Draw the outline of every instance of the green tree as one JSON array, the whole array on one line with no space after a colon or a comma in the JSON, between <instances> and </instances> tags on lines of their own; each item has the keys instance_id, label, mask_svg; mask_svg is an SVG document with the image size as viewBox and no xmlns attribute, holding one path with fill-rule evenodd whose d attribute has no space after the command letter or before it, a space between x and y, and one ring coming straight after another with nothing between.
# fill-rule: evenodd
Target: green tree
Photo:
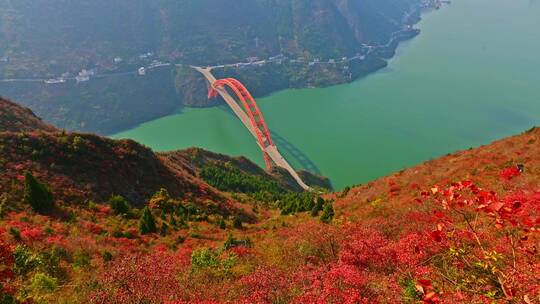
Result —
<instances>
[{"instance_id":1,"label":"green tree","mask_svg":"<svg viewBox=\"0 0 540 304\"><path fill-rule=\"evenodd\" d=\"M34 294L41 295L50 293L56 290L56 289L58 285L57 279L46 274L42 273L37 273L32 277L31 282L31 288Z\"/></svg>"},{"instance_id":2,"label":"green tree","mask_svg":"<svg viewBox=\"0 0 540 304\"><path fill-rule=\"evenodd\" d=\"M171 198L169 193L165 188L161 188L160 190L153 195L148 204L151 209L159 209L163 211L161 212L168 213L172 213L176 208L180 204Z\"/></svg>"},{"instance_id":3,"label":"green tree","mask_svg":"<svg viewBox=\"0 0 540 304\"><path fill-rule=\"evenodd\" d=\"M322 211L325 203L324 199L323 199L320 197L318 197L316 202L312 209L311 210L311 216L315 217L318 216L320 211Z\"/></svg>"},{"instance_id":4,"label":"green tree","mask_svg":"<svg viewBox=\"0 0 540 304\"><path fill-rule=\"evenodd\" d=\"M38 256L32 252L29 248L23 245L18 245L13 252L14 262L14 266L13 270L15 274L21 275L25 275L35 269L39 266L41 262Z\"/></svg>"},{"instance_id":5,"label":"green tree","mask_svg":"<svg viewBox=\"0 0 540 304\"><path fill-rule=\"evenodd\" d=\"M218 225L220 229L224 230L226 229L226 225L225 220L221 217L219 220Z\"/></svg>"},{"instance_id":6,"label":"green tree","mask_svg":"<svg viewBox=\"0 0 540 304\"><path fill-rule=\"evenodd\" d=\"M154 233L157 231L156 223L153 215L148 207L145 207L142 215L139 222L139 231L141 234L145 234Z\"/></svg>"},{"instance_id":7,"label":"green tree","mask_svg":"<svg viewBox=\"0 0 540 304\"><path fill-rule=\"evenodd\" d=\"M120 214L125 215L123 214L128 214L131 208L130 204L121 196L119 195L112 195L108 202L110 206L116 214Z\"/></svg>"},{"instance_id":8,"label":"green tree","mask_svg":"<svg viewBox=\"0 0 540 304\"><path fill-rule=\"evenodd\" d=\"M5 215L7 211L8 196L7 193L5 193L0 196L0 219L2 219Z\"/></svg>"},{"instance_id":9,"label":"green tree","mask_svg":"<svg viewBox=\"0 0 540 304\"><path fill-rule=\"evenodd\" d=\"M223 246L224 249L227 250L236 246L237 245L237 241L229 232L229 234Z\"/></svg>"},{"instance_id":10,"label":"green tree","mask_svg":"<svg viewBox=\"0 0 540 304\"><path fill-rule=\"evenodd\" d=\"M25 179L24 183L25 187L24 192L24 201L30 205L33 209L35 211L39 213L45 213L52 210L55 206L52 192L46 185L42 183L33 176L30 172L25 172Z\"/></svg>"},{"instance_id":11,"label":"green tree","mask_svg":"<svg viewBox=\"0 0 540 304\"><path fill-rule=\"evenodd\" d=\"M198 270L208 268L217 268L220 266L220 262L217 253L212 250L213 249L203 247L198 249L194 250L191 257L192 266L193 270Z\"/></svg>"},{"instance_id":12,"label":"green tree","mask_svg":"<svg viewBox=\"0 0 540 304\"><path fill-rule=\"evenodd\" d=\"M233 220L233 227L237 229L241 229L243 228L242 221L240 218L241 217L235 216Z\"/></svg>"},{"instance_id":13,"label":"green tree","mask_svg":"<svg viewBox=\"0 0 540 304\"><path fill-rule=\"evenodd\" d=\"M74 151L83 153L87 151L86 146L87 144L85 139L84 139L80 136L75 136L72 141L71 147Z\"/></svg>"},{"instance_id":14,"label":"green tree","mask_svg":"<svg viewBox=\"0 0 540 304\"><path fill-rule=\"evenodd\" d=\"M171 213L169 217L169 222L171 227L176 228L174 229L178 228L178 224L174 216L175 215Z\"/></svg>"},{"instance_id":15,"label":"green tree","mask_svg":"<svg viewBox=\"0 0 540 304\"><path fill-rule=\"evenodd\" d=\"M343 190L341 194L338 196L341 198L343 198L347 196L351 189L349 186L346 186Z\"/></svg>"},{"instance_id":16,"label":"green tree","mask_svg":"<svg viewBox=\"0 0 540 304\"><path fill-rule=\"evenodd\" d=\"M76 267L83 268L89 266L91 263L91 256L89 252L85 250L77 250L73 255L73 265Z\"/></svg>"},{"instance_id":17,"label":"green tree","mask_svg":"<svg viewBox=\"0 0 540 304\"><path fill-rule=\"evenodd\" d=\"M323 212L321 216L321 221L323 221L325 223L330 223L332 220L334 216L334 211L333 207L331 203L328 203L324 208Z\"/></svg>"},{"instance_id":18,"label":"green tree","mask_svg":"<svg viewBox=\"0 0 540 304\"><path fill-rule=\"evenodd\" d=\"M163 236L167 235L169 231L169 225L167 224L168 223L162 222L160 230L160 234Z\"/></svg>"},{"instance_id":19,"label":"green tree","mask_svg":"<svg viewBox=\"0 0 540 304\"><path fill-rule=\"evenodd\" d=\"M104 251L102 254L102 258L104 262L109 262L113 260L113 256L111 252L107 251Z\"/></svg>"}]
</instances>

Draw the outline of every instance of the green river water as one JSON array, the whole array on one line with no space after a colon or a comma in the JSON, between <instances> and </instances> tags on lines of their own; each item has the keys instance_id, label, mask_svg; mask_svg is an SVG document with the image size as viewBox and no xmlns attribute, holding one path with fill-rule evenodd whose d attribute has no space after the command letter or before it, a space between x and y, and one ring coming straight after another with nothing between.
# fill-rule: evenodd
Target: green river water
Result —
<instances>
[{"instance_id":1,"label":"green river water","mask_svg":"<svg viewBox=\"0 0 540 304\"><path fill-rule=\"evenodd\" d=\"M285 90L258 101L279 148L295 168L307 168L330 178L335 188L366 182L387 174L454 151L489 143L493 140L518 133L540 123L540 0L454 0L451 4L423 16L423 21L417 25L422 31L419 36L401 45L387 68L355 82L323 89ZM113 136L115 138L132 138L158 151L178 149L195 146L232 155L244 155L262 165L263 160L255 141L239 121L225 107L202 109L184 109L179 113L149 122Z\"/></svg>"}]
</instances>

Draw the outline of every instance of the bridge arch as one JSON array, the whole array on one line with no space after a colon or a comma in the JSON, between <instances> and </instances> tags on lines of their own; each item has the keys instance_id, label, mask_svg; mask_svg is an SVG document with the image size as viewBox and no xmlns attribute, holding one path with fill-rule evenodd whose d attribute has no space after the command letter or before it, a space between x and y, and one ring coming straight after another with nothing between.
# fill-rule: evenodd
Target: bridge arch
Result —
<instances>
[{"instance_id":1,"label":"bridge arch","mask_svg":"<svg viewBox=\"0 0 540 304\"><path fill-rule=\"evenodd\" d=\"M233 78L227 78L223 79L217 80L210 86L208 96L209 98L213 98L218 95L217 88L229 88L237 96L250 120L251 125L263 154L264 159L267 170L270 170L272 166L272 162L270 157L265 151L266 148L274 145L273 140L265 120L255 100L250 93L241 82Z\"/></svg>"}]
</instances>

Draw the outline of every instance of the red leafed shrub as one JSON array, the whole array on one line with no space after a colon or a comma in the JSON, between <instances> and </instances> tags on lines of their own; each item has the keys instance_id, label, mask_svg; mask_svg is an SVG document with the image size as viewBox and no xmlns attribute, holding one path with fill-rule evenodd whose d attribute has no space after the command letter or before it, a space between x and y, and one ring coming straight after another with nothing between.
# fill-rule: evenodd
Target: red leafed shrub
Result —
<instances>
[{"instance_id":1,"label":"red leafed shrub","mask_svg":"<svg viewBox=\"0 0 540 304\"><path fill-rule=\"evenodd\" d=\"M92 303L161 303L165 301L173 301L183 292L177 279L177 275L179 270L174 256L163 252L159 252L149 255L132 255L121 258L115 261L99 278L100 286L90 297L89 302Z\"/></svg>"},{"instance_id":2,"label":"red leafed shrub","mask_svg":"<svg viewBox=\"0 0 540 304\"><path fill-rule=\"evenodd\" d=\"M176 253L175 260L179 267L187 267L191 265L191 258L193 251L193 249L187 246L182 246L182 247L178 249Z\"/></svg>"},{"instance_id":3,"label":"red leafed shrub","mask_svg":"<svg viewBox=\"0 0 540 304\"><path fill-rule=\"evenodd\" d=\"M418 279L418 283L416 286L417 290L422 294L422 299L424 304L431 304L440 303L440 301L437 295L431 282L431 281L424 279L420 279L419 281Z\"/></svg>"},{"instance_id":4,"label":"red leafed shrub","mask_svg":"<svg viewBox=\"0 0 540 304\"><path fill-rule=\"evenodd\" d=\"M167 251L168 249L166 245L163 244L159 244L154 247L154 251L157 253L162 253Z\"/></svg>"},{"instance_id":5,"label":"red leafed shrub","mask_svg":"<svg viewBox=\"0 0 540 304\"><path fill-rule=\"evenodd\" d=\"M14 219L15 220L10 220L6 221L6 226L8 226L16 228L20 230L29 228L29 224L26 222L21 221ZM8 215L8 218L15 218L20 214L18 214L13 213Z\"/></svg>"},{"instance_id":6,"label":"red leafed shrub","mask_svg":"<svg viewBox=\"0 0 540 304\"><path fill-rule=\"evenodd\" d=\"M241 246L237 246L230 249L230 251L231 251L239 257L245 257L251 254L252 252L251 248Z\"/></svg>"},{"instance_id":7,"label":"red leafed shrub","mask_svg":"<svg viewBox=\"0 0 540 304\"><path fill-rule=\"evenodd\" d=\"M51 236L46 239L46 243L50 245L55 245L63 247L65 244L64 239L66 238L62 235L53 235L55 236Z\"/></svg>"},{"instance_id":8,"label":"red leafed shrub","mask_svg":"<svg viewBox=\"0 0 540 304\"><path fill-rule=\"evenodd\" d=\"M327 271L326 266L322 267L312 275L311 280L303 295L295 299L294 303L318 303L322 304L339 303L355 304L370 303L362 294L366 292L367 288L366 286L368 282L359 270L354 266L341 263L335 263Z\"/></svg>"},{"instance_id":9,"label":"red leafed shrub","mask_svg":"<svg viewBox=\"0 0 540 304\"><path fill-rule=\"evenodd\" d=\"M447 241L446 267L438 270L443 277L451 276L450 280L466 289L451 297L462 298L472 301L476 295L482 295L489 298L510 300L531 295L535 291L525 286L535 285L538 271L538 263L535 257L538 253L537 245L538 237L537 232L540 227L540 191L515 191L501 198L495 192L483 189L471 182L461 182L452 184L444 189L439 187L430 196L436 204L443 209L436 212L440 221L431 235L436 242ZM429 303L436 303L435 295L426 291L423 297L429 297ZM506 170L504 176L515 176L519 170ZM473 290L473 294L467 294L465 290Z\"/></svg>"},{"instance_id":10,"label":"red leafed shrub","mask_svg":"<svg viewBox=\"0 0 540 304\"><path fill-rule=\"evenodd\" d=\"M164 304L217 304L221 303L219 301L211 300L206 300L188 301L166 301L165 299Z\"/></svg>"},{"instance_id":11,"label":"red leafed shrub","mask_svg":"<svg viewBox=\"0 0 540 304\"><path fill-rule=\"evenodd\" d=\"M502 201L492 205L490 211L495 214L491 215L498 218L503 222L508 222L514 226L521 227L527 231L535 228L540 228L540 192L524 193L526 192L514 192L504 198Z\"/></svg>"},{"instance_id":12,"label":"red leafed shrub","mask_svg":"<svg viewBox=\"0 0 540 304\"><path fill-rule=\"evenodd\" d=\"M103 233L105 231L100 225L90 222L84 222L82 225L89 231L93 233L98 235Z\"/></svg>"},{"instance_id":13,"label":"red leafed shrub","mask_svg":"<svg viewBox=\"0 0 540 304\"><path fill-rule=\"evenodd\" d=\"M320 265L318 264L327 263L336 259L339 245L343 237L343 233L339 233L339 229L337 227L329 225L321 225L314 221L309 221L301 224L291 229L284 229L279 232L280 236L287 239L287 247L289 246L295 249L288 252L291 256L288 258L293 259L293 254L300 254L296 258L309 260L310 263Z\"/></svg>"},{"instance_id":14,"label":"red leafed shrub","mask_svg":"<svg viewBox=\"0 0 540 304\"><path fill-rule=\"evenodd\" d=\"M500 173L500 177L505 180L511 180L516 177L521 175L521 171L517 166L513 166L513 167L506 168L501 171Z\"/></svg>"},{"instance_id":15,"label":"red leafed shrub","mask_svg":"<svg viewBox=\"0 0 540 304\"><path fill-rule=\"evenodd\" d=\"M111 207L107 205L97 205L97 210L99 215L103 216L110 215L114 213Z\"/></svg>"},{"instance_id":16,"label":"red leafed shrub","mask_svg":"<svg viewBox=\"0 0 540 304\"><path fill-rule=\"evenodd\" d=\"M440 252L442 248L441 244L433 242L425 233L420 232L416 232L400 237L397 241L391 242L388 245L386 251L395 252L396 261L395 261L397 270L402 273L405 272L410 271L414 273L421 273L425 271L425 268L420 267L426 259Z\"/></svg>"},{"instance_id":17,"label":"red leafed shrub","mask_svg":"<svg viewBox=\"0 0 540 304\"><path fill-rule=\"evenodd\" d=\"M238 302L243 303L249 303L266 304L287 302L291 286L290 279L284 271L274 267L260 267L252 273L241 278L239 282L241 294L246 295Z\"/></svg>"},{"instance_id":18,"label":"red leafed shrub","mask_svg":"<svg viewBox=\"0 0 540 304\"><path fill-rule=\"evenodd\" d=\"M42 239L43 237L43 232L41 228L26 228L28 229L23 229L21 232L21 237L22 235L23 239L29 242L34 242Z\"/></svg>"},{"instance_id":19,"label":"red leafed shrub","mask_svg":"<svg viewBox=\"0 0 540 304\"><path fill-rule=\"evenodd\" d=\"M342 250L340 254L340 261L346 264L355 266L361 269L369 268L372 270L379 270L383 271L388 270L389 267L393 267L395 259L396 253L387 247L388 241L379 231L367 228L359 228L351 237L344 242Z\"/></svg>"},{"instance_id":20,"label":"red leafed shrub","mask_svg":"<svg viewBox=\"0 0 540 304\"><path fill-rule=\"evenodd\" d=\"M137 249L137 241L135 240L129 239L125 237L106 237L105 240L111 244L113 244L126 252L130 252Z\"/></svg>"},{"instance_id":21,"label":"red leafed shrub","mask_svg":"<svg viewBox=\"0 0 540 304\"><path fill-rule=\"evenodd\" d=\"M433 199L445 210L449 211L462 212L459 210L472 210L483 213L494 219L495 226L501 229L505 222L523 228L533 228L540 225L540 192L532 192L527 193L521 192L515 192L508 195L501 200L496 193L492 191L485 190L470 182L462 182L453 184L447 188L433 195Z\"/></svg>"},{"instance_id":22,"label":"red leafed shrub","mask_svg":"<svg viewBox=\"0 0 540 304\"><path fill-rule=\"evenodd\" d=\"M4 285L9 279L13 278L13 273L12 269L14 262L14 258L11 249L8 244L6 244L0 239L0 297L4 292L8 293L7 292Z\"/></svg>"},{"instance_id":23,"label":"red leafed shrub","mask_svg":"<svg viewBox=\"0 0 540 304\"><path fill-rule=\"evenodd\" d=\"M415 268L429 257L437 253L441 250L442 246L432 240L427 232L413 232L402 236L395 240L391 240L384 236L379 232L375 230L367 228L361 228L354 232L353 235L344 242L340 254L340 262L360 268L359 269L381 274L401 273L410 271L415 273L422 270Z\"/></svg>"}]
</instances>

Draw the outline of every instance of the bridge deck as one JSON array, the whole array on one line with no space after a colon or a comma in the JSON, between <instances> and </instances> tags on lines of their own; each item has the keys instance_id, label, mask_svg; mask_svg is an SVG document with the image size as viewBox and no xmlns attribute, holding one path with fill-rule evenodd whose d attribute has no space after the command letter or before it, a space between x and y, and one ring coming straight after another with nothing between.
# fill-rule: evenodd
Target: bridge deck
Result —
<instances>
[{"instance_id":1,"label":"bridge deck","mask_svg":"<svg viewBox=\"0 0 540 304\"><path fill-rule=\"evenodd\" d=\"M260 147L272 160L276 165L288 171L289 173L304 190L311 190L311 188L302 181L298 174L280 153L275 145L270 145L266 147ZM232 96L228 92L226 89L217 87L216 90L237 116L254 137L257 138L256 132L251 124L249 117ZM216 80L209 68L193 67L196 70L203 74L210 84L213 84Z\"/></svg>"}]
</instances>

